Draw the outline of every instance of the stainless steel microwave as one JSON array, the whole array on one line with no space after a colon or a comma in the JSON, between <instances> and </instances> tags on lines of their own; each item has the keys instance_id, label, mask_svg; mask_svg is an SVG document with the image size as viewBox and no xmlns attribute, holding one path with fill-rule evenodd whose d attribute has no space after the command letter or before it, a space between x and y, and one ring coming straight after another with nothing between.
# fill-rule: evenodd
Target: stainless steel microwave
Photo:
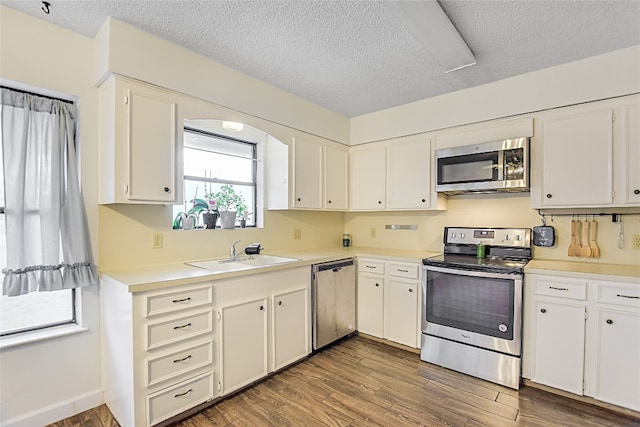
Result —
<instances>
[{"instance_id":1,"label":"stainless steel microwave","mask_svg":"<svg viewBox=\"0 0 640 427\"><path fill-rule=\"evenodd\" d=\"M469 146L442 149L436 150L436 191L452 195L473 192L520 192L529 191L529 138L518 138Z\"/></svg>"}]
</instances>

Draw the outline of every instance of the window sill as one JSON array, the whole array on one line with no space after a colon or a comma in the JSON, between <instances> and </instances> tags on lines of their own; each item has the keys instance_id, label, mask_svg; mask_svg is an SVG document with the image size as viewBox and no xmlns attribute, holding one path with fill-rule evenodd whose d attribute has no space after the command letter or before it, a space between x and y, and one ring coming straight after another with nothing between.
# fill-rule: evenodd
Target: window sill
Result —
<instances>
[{"instance_id":1,"label":"window sill","mask_svg":"<svg viewBox=\"0 0 640 427\"><path fill-rule=\"evenodd\" d=\"M80 333L88 330L88 328L77 325L63 325L42 330L27 332L9 336L0 337L0 350L17 347L33 343Z\"/></svg>"}]
</instances>

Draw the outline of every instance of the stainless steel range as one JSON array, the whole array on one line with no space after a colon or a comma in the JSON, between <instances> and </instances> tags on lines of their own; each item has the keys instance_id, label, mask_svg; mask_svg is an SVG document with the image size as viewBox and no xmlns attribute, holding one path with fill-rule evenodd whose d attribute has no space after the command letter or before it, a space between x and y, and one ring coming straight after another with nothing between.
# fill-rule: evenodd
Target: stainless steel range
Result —
<instances>
[{"instance_id":1,"label":"stainless steel range","mask_svg":"<svg viewBox=\"0 0 640 427\"><path fill-rule=\"evenodd\" d=\"M421 356L422 360L516 389L519 389L521 372L522 322L522 300L524 276L524 267L531 258L531 229L444 227L444 254L424 259L422 281L423 298L422 305L422 337Z\"/></svg>"}]
</instances>

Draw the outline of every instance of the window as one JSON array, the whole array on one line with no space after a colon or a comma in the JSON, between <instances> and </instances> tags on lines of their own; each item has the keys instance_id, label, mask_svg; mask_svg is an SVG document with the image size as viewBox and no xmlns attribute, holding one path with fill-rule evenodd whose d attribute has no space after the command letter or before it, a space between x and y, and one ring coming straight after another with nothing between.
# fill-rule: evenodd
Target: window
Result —
<instances>
[{"instance_id":1,"label":"window","mask_svg":"<svg viewBox=\"0 0 640 427\"><path fill-rule=\"evenodd\" d=\"M214 133L185 127L183 157L184 155L184 198L185 202L183 206L178 205L174 206L174 219L182 212L187 212L192 208L191 201L197 198L204 199L207 194L218 192L223 185L232 185L234 190L243 197L249 215L246 224L249 228L257 224L257 143ZM197 224L199 228L204 228L203 221L199 215Z\"/></svg>"},{"instance_id":2,"label":"window","mask_svg":"<svg viewBox=\"0 0 640 427\"><path fill-rule=\"evenodd\" d=\"M66 324L76 324L76 297L75 288L48 292L34 292L23 295L9 297L4 295L0 295L0 336L14 335L23 332L43 329ZM6 248L5 197L4 174L4 166L2 145L0 142L0 271L6 267L7 259ZM2 129L2 117L0 113L0 129ZM1 273L0 280L4 277Z\"/></svg>"}]
</instances>

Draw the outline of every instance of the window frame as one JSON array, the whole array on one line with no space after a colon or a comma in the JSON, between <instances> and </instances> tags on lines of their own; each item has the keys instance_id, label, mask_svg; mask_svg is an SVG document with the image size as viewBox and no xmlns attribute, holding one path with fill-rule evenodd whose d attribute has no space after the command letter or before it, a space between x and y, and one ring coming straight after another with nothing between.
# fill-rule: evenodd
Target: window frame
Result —
<instances>
[{"instance_id":1,"label":"window frame","mask_svg":"<svg viewBox=\"0 0 640 427\"><path fill-rule=\"evenodd\" d=\"M183 180L196 181L201 183L237 185L242 186L252 186L253 204L247 207L253 216L253 221L251 225L247 225L247 228L257 228L258 218L258 143L212 132L203 130L188 126L184 126L183 130L184 134L188 132L214 139L219 139L239 144L248 145L251 149L251 159L252 165L251 170L252 182L239 181L216 178L210 178L199 176L187 175L183 175ZM189 149L199 150L207 152L214 152L216 151L191 148ZM218 224L215 228L221 228ZM183 144L183 149L186 147ZM240 157L245 159L247 157Z\"/></svg>"}]
</instances>

